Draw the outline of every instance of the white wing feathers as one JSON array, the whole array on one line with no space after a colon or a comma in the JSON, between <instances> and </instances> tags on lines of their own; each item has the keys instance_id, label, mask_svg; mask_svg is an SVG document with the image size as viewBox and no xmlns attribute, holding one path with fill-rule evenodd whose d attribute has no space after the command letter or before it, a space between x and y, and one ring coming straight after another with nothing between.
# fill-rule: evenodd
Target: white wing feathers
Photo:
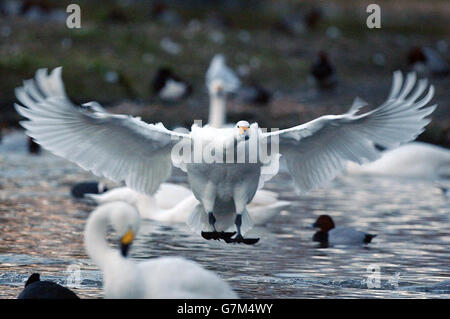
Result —
<instances>
[{"instance_id":1,"label":"white wing feathers","mask_svg":"<svg viewBox=\"0 0 450 319\"><path fill-rule=\"evenodd\" d=\"M413 140L422 132L430 120L425 118L434 111L436 105L423 108L431 99L434 93L434 89L431 85L427 94L420 100L416 101L424 92L427 86L427 80L420 80L415 90L412 91L416 81L416 77L414 73L409 73L403 86L402 72L396 71L394 77L391 92L385 103L370 112L358 115L359 108L364 105L361 101L354 103L350 111L344 114L323 116L308 123L284 130L265 134L266 137L279 136L280 152L286 160L288 169L300 191L304 192L318 187L322 184L332 179L342 170L348 160L358 163L375 160L380 156L374 145L375 143L389 148Z\"/></svg>"},{"instance_id":2,"label":"white wing feathers","mask_svg":"<svg viewBox=\"0 0 450 319\"><path fill-rule=\"evenodd\" d=\"M30 121L22 121L21 125L26 129L26 133L48 150L71 161L99 176L103 176L115 181L125 181L128 186L136 191L150 195L154 193L162 182L170 176L172 164L170 156L171 146L181 138L189 136L167 130L161 123L155 124L148 124L138 119L130 116L96 112L94 108L89 111L73 104L67 97L61 77L61 68L56 68L49 76L46 69L37 70L34 80L25 80L23 87L16 88L16 95L19 101L27 107L16 104L16 110Z\"/></svg>"}]
</instances>

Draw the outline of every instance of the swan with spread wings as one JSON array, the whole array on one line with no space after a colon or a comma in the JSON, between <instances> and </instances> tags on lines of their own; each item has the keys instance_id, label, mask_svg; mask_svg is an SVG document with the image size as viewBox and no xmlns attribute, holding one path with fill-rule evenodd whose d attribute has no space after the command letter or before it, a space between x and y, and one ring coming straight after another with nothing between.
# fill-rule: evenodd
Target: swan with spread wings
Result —
<instances>
[{"instance_id":1,"label":"swan with spread wings","mask_svg":"<svg viewBox=\"0 0 450 319\"><path fill-rule=\"evenodd\" d=\"M395 72L390 94L382 105L365 113L359 111L364 104L357 100L346 114L338 115L326 115L304 124L279 131L263 132L256 123L241 121L232 128L201 127L194 124L188 134L179 133L166 129L162 123L148 124L136 117L107 113L96 101L79 106L73 104L67 96L61 76L62 68L56 68L49 75L47 69L39 69L33 79L25 80L22 87L16 88L16 96L22 105L16 104L16 110L29 120L21 122L27 134L46 149L77 164L95 174L118 182L125 181L126 185L139 192L152 195L170 175L172 166L180 167L187 173L189 184L199 203L189 219L189 224L207 239L221 239L227 242L254 244L259 238L243 238L245 234L252 226L246 207L260 187L278 171L279 157L283 157L298 190L304 192L318 187L333 178L344 169L347 161L362 163L379 158L375 143L391 148L414 139L430 121L426 117L434 111L436 105L426 106L433 97L434 89L424 78L416 83L416 75L410 72L404 81L401 71ZM251 156L252 144L258 148L278 145L278 151L263 158ZM195 148L200 145L203 150L215 150L204 153L212 156L196 158ZM194 149L194 156L175 156L181 150ZM231 163L223 160L227 154L233 154ZM241 149L245 158L236 160Z\"/></svg>"}]
</instances>

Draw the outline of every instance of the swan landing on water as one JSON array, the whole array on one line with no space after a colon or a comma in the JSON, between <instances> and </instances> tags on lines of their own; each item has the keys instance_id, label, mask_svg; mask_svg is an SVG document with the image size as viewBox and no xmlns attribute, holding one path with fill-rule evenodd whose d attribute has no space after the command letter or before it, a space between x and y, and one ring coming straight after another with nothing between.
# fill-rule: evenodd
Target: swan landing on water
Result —
<instances>
[{"instance_id":1,"label":"swan landing on water","mask_svg":"<svg viewBox=\"0 0 450 319\"><path fill-rule=\"evenodd\" d=\"M199 203L189 220L191 226L199 230L205 239L222 239L227 242L254 244L259 239L242 237L253 226L246 207L253 198L258 188L278 172L279 155L284 157L288 170L298 190L304 192L315 188L332 179L345 168L347 161L359 163L376 160L380 155L374 144L392 148L414 139L430 121L426 117L434 111L436 105L425 107L434 95L434 87L430 87L424 97L420 98L428 86L427 80L420 80L416 86L416 75L410 72L404 82L402 72L395 72L391 91L386 101L380 106L365 113L360 113L361 103L355 103L348 112L341 115L327 115L301 125L279 131L263 132L256 123L239 122L232 128L201 127L194 124L188 134L179 133L166 129L162 123L148 124L135 117L104 113L100 107L75 106L67 97L61 77L61 68L57 68L48 74L46 69L38 70L34 79L25 81L23 86L16 89L16 96L24 106L16 104L16 110L30 121L21 122L27 134L46 149L75 163L99 176L103 176L117 182L124 181L128 187L145 194L152 195L169 176L173 165L181 168L187 173L189 184ZM280 150L264 160L249 161L246 157L253 157L247 151L244 162L227 163L214 160L208 163L203 157L198 160L190 161L183 156L173 156L173 148L187 145L200 145L204 149L216 150L218 145L226 150L225 154L238 154L238 150L248 149L255 145L262 148L276 145Z\"/></svg>"}]
</instances>

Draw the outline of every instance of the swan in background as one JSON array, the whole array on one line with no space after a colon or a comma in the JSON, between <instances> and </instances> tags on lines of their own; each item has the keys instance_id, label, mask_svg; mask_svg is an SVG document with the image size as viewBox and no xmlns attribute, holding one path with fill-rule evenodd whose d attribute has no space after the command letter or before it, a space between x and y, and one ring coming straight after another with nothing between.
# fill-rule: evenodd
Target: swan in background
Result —
<instances>
[{"instance_id":1,"label":"swan in background","mask_svg":"<svg viewBox=\"0 0 450 319\"><path fill-rule=\"evenodd\" d=\"M125 298L136 299L151 298L174 299L225 298L237 298L237 296L227 283L212 272L203 268L197 263L178 257L165 257L153 258L146 261L137 263L127 257L129 249L139 229L140 217L135 208L124 202L112 202L98 207L92 212L87 221L84 234L86 251L95 264L99 267L103 274L104 298ZM119 249L112 249L105 237L109 226L112 226L119 239Z\"/></svg>"},{"instance_id":2,"label":"swan in background","mask_svg":"<svg viewBox=\"0 0 450 319\"><path fill-rule=\"evenodd\" d=\"M167 183L163 183L156 193L152 196L141 194L127 187L119 187L102 194L87 194L86 197L92 199L98 204L103 204L111 202L124 201L135 207L143 218L172 223L186 223L189 217L199 202L188 188L179 185ZM279 201L276 193L265 190L258 190L253 199L248 206L248 212L254 224L260 226L264 225L281 212L290 206L290 202L284 201ZM166 200L170 197L169 193L176 193L176 203L170 203Z\"/></svg>"},{"instance_id":3,"label":"swan in background","mask_svg":"<svg viewBox=\"0 0 450 319\"><path fill-rule=\"evenodd\" d=\"M153 91L161 100L169 102L176 102L188 97L192 94L192 85L188 83L176 75L168 68L160 68L154 78L152 83Z\"/></svg>"},{"instance_id":4,"label":"swan in background","mask_svg":"<svg viewBox=\"0 0 450 319\"><path fill-rule=\"evenodd\" d=\"M395 72L390 94L382 105L365 113L360 112L360 106L353 107L345 114L323 116L307 123L283 130L265 132L255 123L240 121L232 128L200 127L194 123L188 135L167 130L162 123L148 125L139 118L88 110L72 103L67 97L61 77L61 68L57 68L49 75L46 69L38 70L34 79L25 81L22 87L16 88L16 96L23 105L15 104L16 111L29 120L20 122L27 134L46 149L75 163L99 176L103 176L117 182L125 181L127 187L151 196L170 175L173 165L186 172L191 189L200 203L189 218L188 223L206 239L222 239L229 243L255 244L260 238L244 238L245 233L253 226L246 207L252 200L257 190L278 172L280 155L284 157L287 168L299 192L305 192L316 188L333 179L343 170L348 160L360 163L377 160L380 155L374 144L392 148L415 139L430 121L427 117L434 111L436 105L426 107L435 93L432 85L425 96L419 99L428 87L427 80L420 80L416 87L416 75L410 72L404 82L402 72ZM278 147L269 157L254 150ZM229 154L239 155L244 154L245 158L227 163ZM211 151L208 154L196 152L194 146ZM236 236L231 239L228 229L236 228Z\"/></svg>"},{"instance_id":5,"label":"swan in background","mask_svg":"<svg viewBox=\"0 0 450 319\"><path fill-rule=\"evenodd\" d=\"M347 165L347 173L352 174L386 176L412 178L417 178L433 180L450 177L450 150L437 146L421 142L412 142L391 150L384 151L379 159L373 162L361 165L349 162Z\"/></svg>"},{"instance_id":6,"label":"swan in background","mask_svg":"<svg viewBox=\"0 0 450 319\"><path fill-rule=\"evenodd\" d=\"M312 226L321 229L315 233L313 237L313 241L320 242L323 246L334 245L355 245L368 244L377 235L365 233L361 231L356 230L350 227L335 227L334 221L332 219L329 215L321 215Z\"/></svg>"},{"instance_id":7,"label":"swan in background","mask_svg":"<svg viewBox=\"0 0 450 319\"><path fill-rule=\"evenodd\" d=\"M206 73L206 86L207 86L210 98L209 112L208 125L215 128L221 128L225 126L226 122L226 109L227 95L235 92L241 85L239 78L226 64L225 56L221 54L218 54L214 56Z\"/></svg>"},{"instance_id":8,"label":"swan in background","mask_svg":"<svg viewBox=\"0 0 450 319\"><path fill-rule=\"evenodd\" d=\"M69 289L58 284L50 281L40 281L40 273L33 273L28 279L25 284L25 287L22 292L18 295L17 299L80 299L74 292Z\"/></svg>"}]
</instances>

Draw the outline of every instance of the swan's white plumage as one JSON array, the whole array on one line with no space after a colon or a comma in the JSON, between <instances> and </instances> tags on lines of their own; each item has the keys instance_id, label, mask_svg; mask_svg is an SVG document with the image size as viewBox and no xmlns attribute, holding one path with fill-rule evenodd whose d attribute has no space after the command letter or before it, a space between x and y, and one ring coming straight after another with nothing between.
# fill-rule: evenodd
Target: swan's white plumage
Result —
<instances>
[{"instance_id":1,"label":"swan's white plumage","mask_svg":"<svg viewBox=\"0 0 450 319\"><path fill-rule=\"evenodd\" d=\"M347 172L351 174L373 175L382 176L390 176L410 178L418 178L434 180L450 176L450 150L437 146L420 142L411 142L394 149L383 152L381 158L373 162L360 165L349 162L347 165Z\"/></svg>"},{"instance_id":2,"label":"swan's white plumage","mask_svg":"<svg viewBox=\"0 0 450 319\"><path fill-rule=\"evenodd\" d=\"M124 201L134 206L143 218L172 223L186 223L199 202L188 188L180 185L167 183L163 183L154 196L148 196L137 192L127 187L123 187L115 188L101 194L88 194L85 196L92 199L98 204L102 204L119 201ZM247 207L250 217L255 225L264 225L283 210L285 210L290 206L290 202L278 200L278 195L273 192L265 190L258 190L253 199ZM176 197L176 202L169 202L165 199Z\"/></svg>"},{"instance_id":3,"label":"swan's white plumage","mask_svg":"<svg viewBox=\"0 0 450 319\"><path fill-rule=\"evenodd\" d=\"M430 120L426 118L437 106L425 107L435 93L432 85L423 98L418 99L424 92L428 85L426 80L420 80L414 90L416 79L415 74L408 74L404 83L401 72L395 72L391 92L385 103L371 111L359 114L362 103L355 103L350 111L341 115L327 115L302 125L271 133L263 133L256 123L252 124L247 133L248 141L239 133L237 128L225 129L193 126L189 135L168 131L162 124L147 124L139 119L124 115L114 115L84 108L78 108L69 101L62 86L59 68L47 76L47 71L38 70L35 80L25 81L23 87L17 89L16 96L26 107L16 105L17 111L30 120L21 123L27 130L27 134L49 150L78 164L88 170L116 181L124 180L128 186L142 193L153 194L160 184L169 176L174 158L170 156L173 145L181 139L200 143L207 147L224 142L227 147L234 147L234 155L239 146L249 147L255 140L258 145L275 142L279 137L279 152L286 160L288 170L300 192L316 188L335 177L345 166L347 161L361 163L377 159L380 153L374 148L375 143L391 148L411 140L421 133ZM212 211L221 225L218 231L229 229L236 213L242 215L242 228L249 229L251 223L246 207L262 183L278 172L270 169L280 154L271 154L271 162L241 163L205 163L202 157L198 163L176 163L186 170L192 191L201 204L199 215L189 220L202 221L201 226L212 228L205 222L207 214Z\"/></svg>"},{"instance_id":4,"label":"swan's white plumage","mask_svg":"<svg viewBox=\"0 0 450 319\"><path fill-rule=\"evenodd\" d=\"M226 61L225 56L221 54L218 54L214 56L206 73L206 84L210 92L213 90L213 85L215 81L220 81L223 90L227 93L231 93L235 91L239 88L241 84L239 79L235 72L226 65Z\"/></svg>"},{"instance_id":5,"label":"swan's white plumage","mask_svg":"<svg viewBox=\"0 0 450 319\"><path fill-rule=\"evenodd\" d=\"M237 296L226 282L221 279L214 273L203 268L195 262L178 257L164 257L151 259L143 262L137 263L121 255L118 250L110 248L105 238L107 227L111 225L119 236L123 236L127 231L132 230L136 233L139 227L139 214L135 208L124 202L113 202L100 206L92 212L87 222L85 230L85 244L88 255L99 267L103 273L104 293L105 298L160 298L167 299L228 298L237 298Z\"/></svg>"},{"instance_id":6,"label":"swan's white plumage","mask_svg":"<svg viewBox=\"0 0 450 319\"><path fill-rule=\"evenodd\" d=\"M412 140L422 132L430 120L425 118L434 111L436 105L423 108L433 97L434 89L432 85L424 97L418 100L427 87L427 80L420 80L415 90L412 90L416 80L415 74L409 73L404 84L401 72L396 71L394 75L394 79L389 97L382 105L371 111L358 115L357 111L364 103L359 103L351 108L350 112L340 115L330 115L324 116L302 125L287 129L265 134L266 137L279 136L280 152L286 160L288 171L292 175L298 189L303 192L313 189L332 179L345 168L346 161L351 161L361 164L367 161L374 161L380 156L374 145L376 143L391 148Z\"/></svg>"},{"instance_id":7,"label":"swan's white plumage","mask_svg":"<svg viewBox=\"0 0 450 319\"><path fill-rule=\"evenodd\" d=\"M61 78L61 68L56 68L48 77L45 69L37 70L35 80L24 80L24 86L16 89L16 97L28 108L15 104L16 110L30 121L20 122L26 130L28 135L32 137L40 144L57 155L61 156L74 162L97 175L119 182L124 180L128 186L142 193L153 194L161 183L170 175L172 166L170 158L170 152L173 144L186 135L167 130L161 123L155 124L147 124L139 119L124 115L117 115L101 112L92 112L72 104L65 93Z\"/></svg>"}]
</instances>

